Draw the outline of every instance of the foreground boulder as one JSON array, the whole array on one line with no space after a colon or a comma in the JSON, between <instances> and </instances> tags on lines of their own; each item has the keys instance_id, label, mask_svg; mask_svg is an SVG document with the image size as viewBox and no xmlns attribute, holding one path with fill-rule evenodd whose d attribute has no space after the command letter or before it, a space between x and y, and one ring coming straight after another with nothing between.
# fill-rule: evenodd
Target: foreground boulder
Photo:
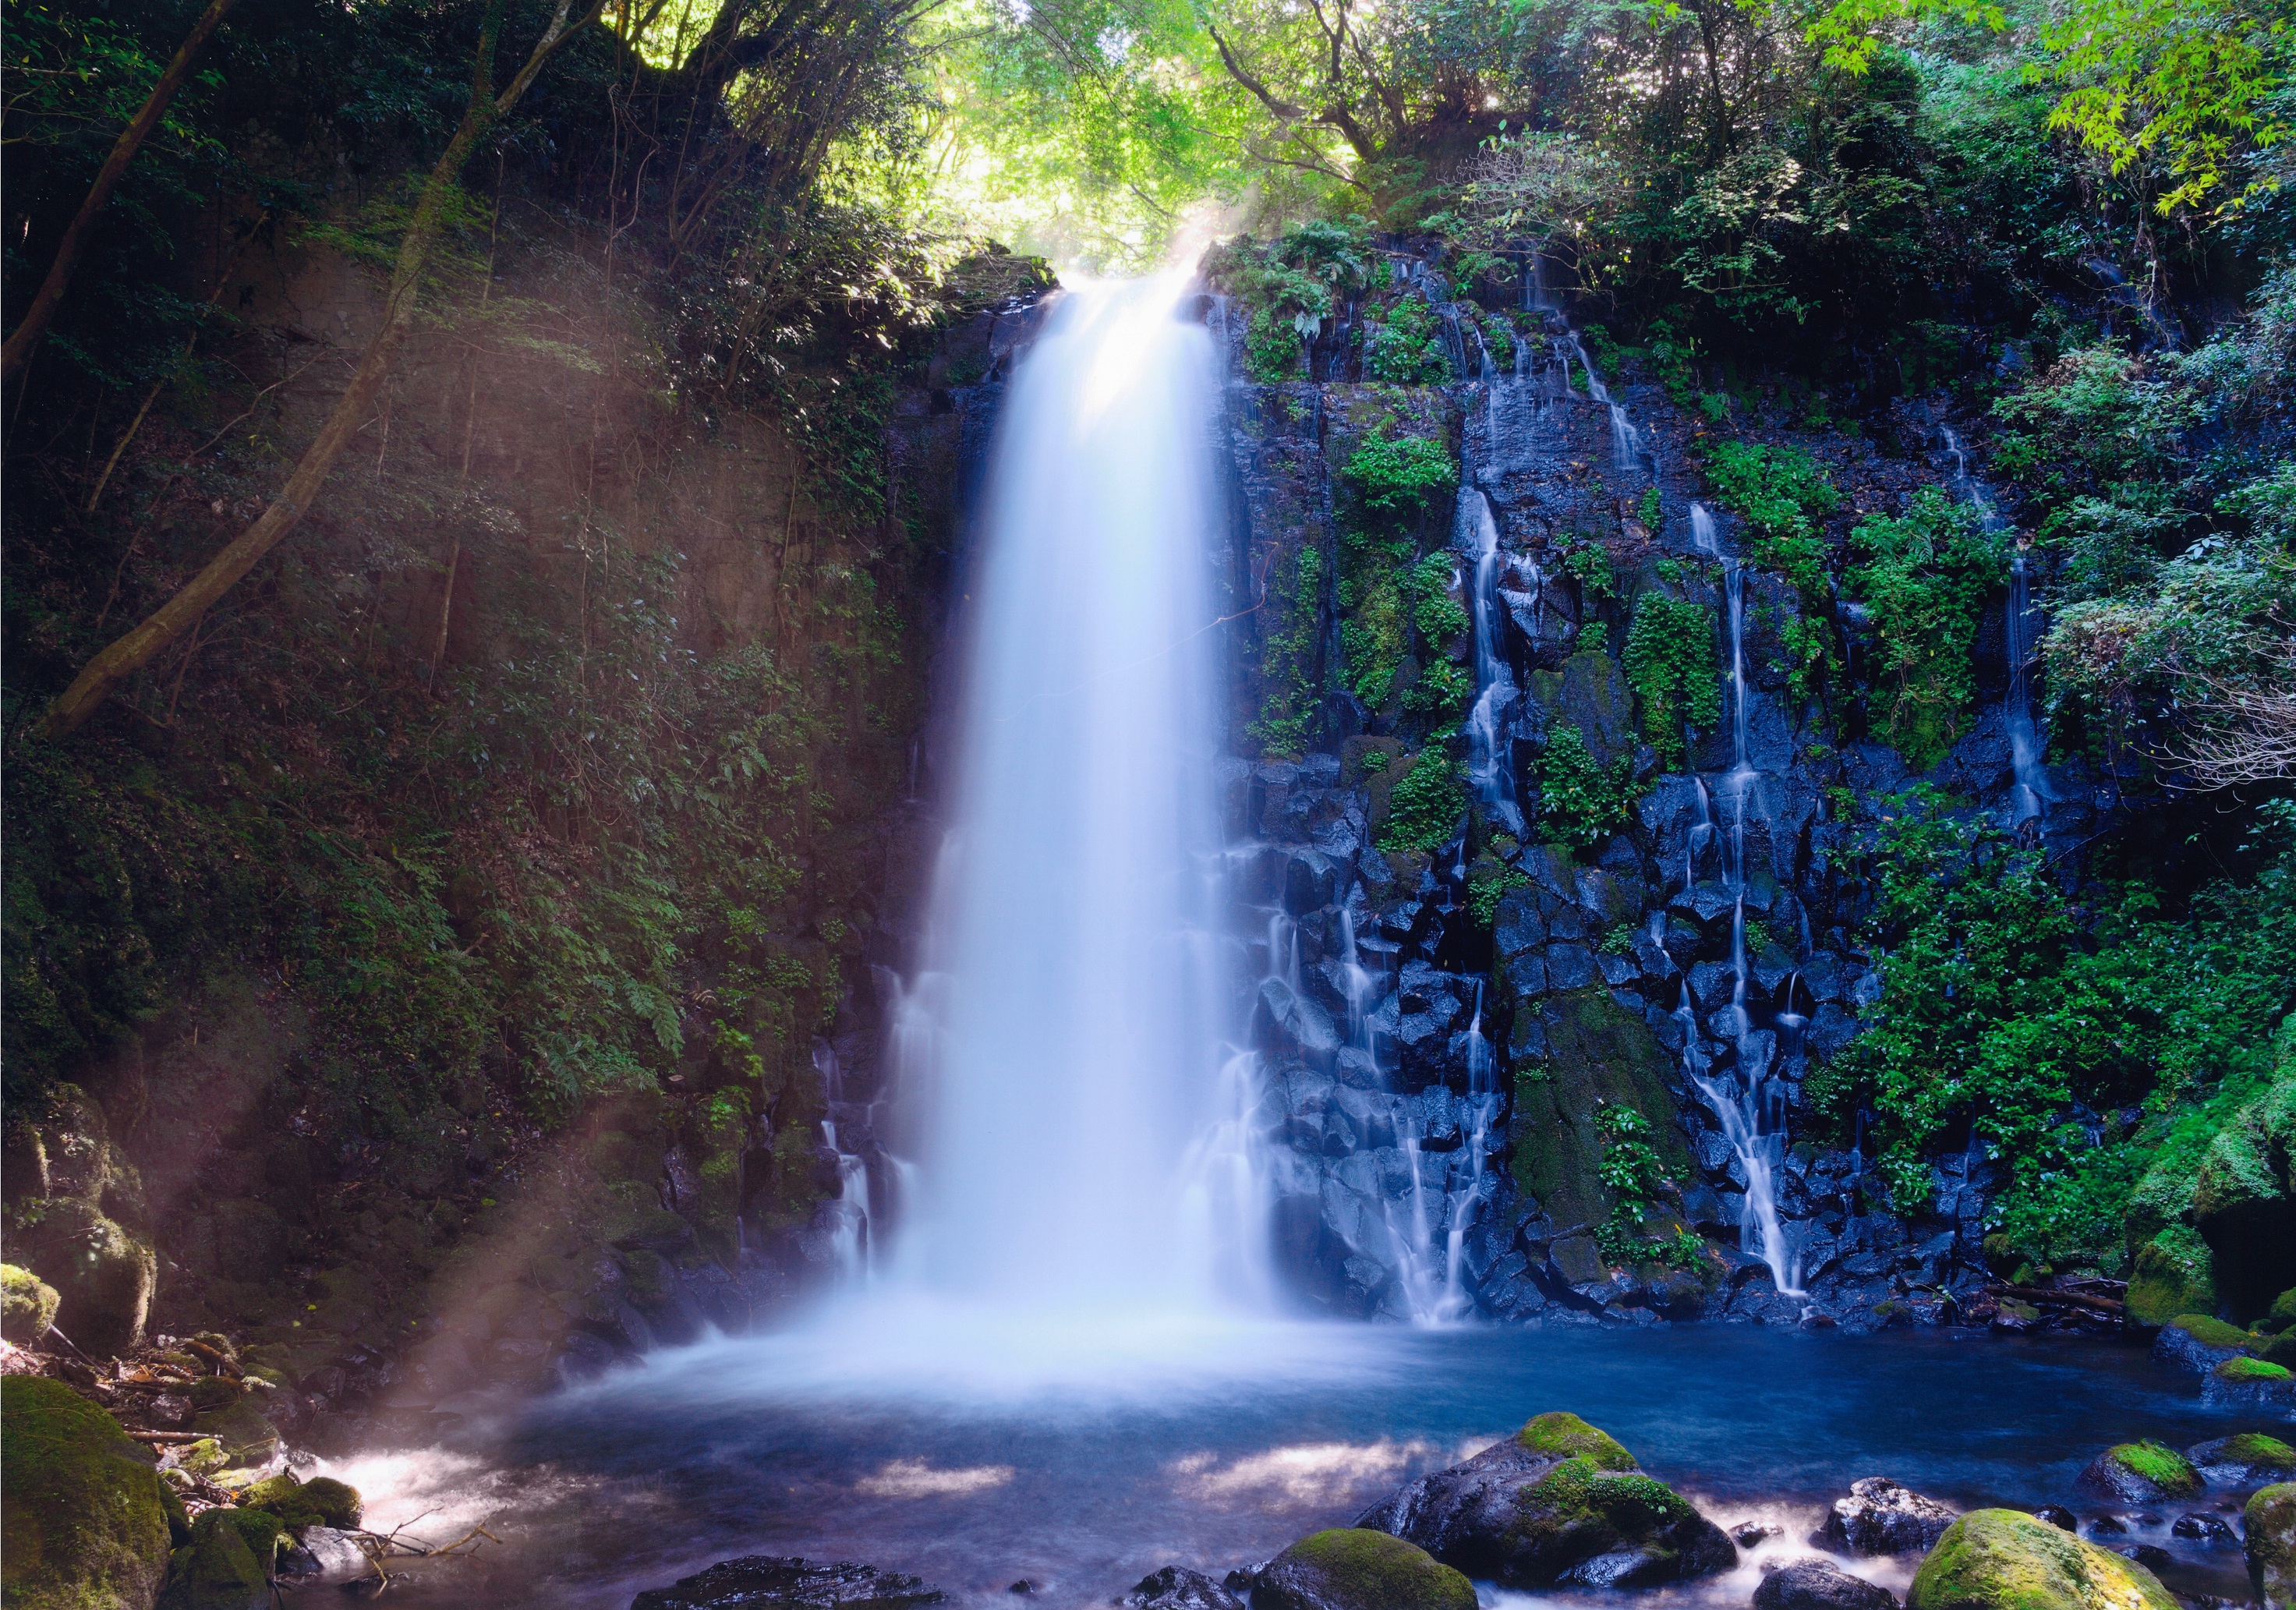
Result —
<instances>
[{"instance_id":1,"label":"foreground boulder","mask_svg":"<svg viewBox=\"0 0 2296 1610\"><path fill-rule=\"evenodd\" d=\"M1287 1548L1252 1579L1252 1610L1475 1610L1477 1597L1470 1580L1413 1544L1382 1532L1359 1529L1334 1529L1315 1533Z\"/></svg>"},{"instance_id":2,"label":"foreground boulder","mask_svg":"<svg viewBox=\"0 0 2296 1610\"><path fill-rule=\"evenodd\" d=\"M1513 1588L1643 1586L1709 1574L1735 1564L1737 1551L1727 1536L1665 1485L1641 1473L1632 1456L1610 1436L1567 1412L1533 1417L1517 1434L1462 1465L1416 1480L1358 1519L1358 1525L1406 1539L1449 1566Z\"/></svg>"},{"instance_id":3,"label":"foreground boulder","mask_svg":"<svg viewBox=\"0 0 2296 1610\"><path fill-rule=\"evenodd\" d=\"M2296 1449L2278 1439L2263 1433L2245 1433L2199 1443L2185 1450L2187 1458L2209 1483L2222 1486L2247 1486L2296 1478Z\"/></svg>"},{"instance_id":4,"label":"foreground boulder","mask_svg":"<svg viewBox=\"0 0 2296 1610\"><path fill-rule=\"evenodd\" d=\"M2179 1610L2178 1603L2144 1565L2066 1533L2030 1515L2005 1508L1968 1512L1948 1528L1918 1569L1906 1597L1906 1610Z\"/></svg>"},{"instance_id":5,"label":"foreground boulder","mask_svg":"<svg viewBox=\"0 0 2296 1610\"><path fill-rule=\"evenodd\" d=\"M60 1299L57 1292L31 1271L13 1265L0 1264L0 1338L26 1346L38 1343L57 1318Z\"/></svg>"},{"instance_id":6,"label":"foreground boulder","mask_svg":"<svg viewBox=\"0 0 2296 1610\"><path fill-rule=\"evenodd\" d=\"M2242 1356L2229 1359L2216 1366L2204 1383L2203 1400L2211 1402L2244 1402L2277 1407L2296 1401L2296 1374L2284 1366L2259 1358Z\"/></svg>"},{"instance_id":7,"label":"foreground boulder","mask_svg":"<svg viewBox=\"0 0 2296 1610\"><path fill-rule=\"evenodd\" d=\"M638 1593L631 1610L832 1610L837 1606L853 1606L857 1610L914 1610L943 1603L946 1596L913 1577L854 1563L816 1564L800 1557L758 1557L725 1561L665 1588Z\"/></svg>"},{"instance_id":8,"label":"foreground boulder","mask_svg":"<svg viewBox=\"0 0 2296 1610\"><path fill-rule=\"evenodd\" d=\"M1792 1563L1767 1575L1752 1595L1755 1610L1897 1610L1897 1598L1885 1589L1849 1573L1824 1560L1806 1559Z\"/></svg>"},{"instance_id":9,"label":"foreground boulder","mask_svg":"<svg viewBox=\"0 0 2296 1610\"><path fill-rule=\"evenodd\" d=\"M189 1542L174 1551L156 1610L270 1610L273 1601L271 1578L284 1528L277 1516L234 1507L206 1510L193 1522Z\"/></svg>"},{"instance_id":10,"label":"foreground boulder","mask_svg":"<svg viewBox=\"0 0 2296 1610\"><path fill-rule=\"evenodd\" d=\"M300 1483L290 1470L250 1485L240 1494L239 1505L273 1514L289 1529L299 1533L308 1527L316 1526L341 1531L357 1527L363 1512L363 1501L357 1490L332 1478L322 1477Z\"/></svg>"},{"instance_id":11,"label":"foreground boulder","mask_svg":"<svg viewBox=\"0 0 2296 1610\"><path fill-rule=\"evenodd\" d=\"M1219 1581L1205 1574L1178 1565L1167 1565L1142 1579L1132 1590L1113 1602L1124 1610L1247 1610L1242 1600Z\"/></svg>"},{"instance_id":12,"label":"foreground boulder","mask_svg":"<svg viewBox=\"0 0 2296 1610\"><path fill-rule=\"evenodd\" d=\"M2245 1553L2252 1584L2259 1601L2284 1608L2296 1602L2296 1483L2283 1483L2263 1489L2251 1498L2244 1513Z\"/></svg>"},{"instance_id":13,"label":"foreground boulder","mask_svg":"<svg viewBox=\"0 0 2296 1610\"><path fill-rule=\"evenodd\" d=\"M2083 1491L2097 1496L2136 1504L2198 1496L2205 1487L2201 1474L2181 1453L2157 1442L2146 1441L2113 1446L2097 1457L2080 1474L2077 1483Z\"/></svg>"},{"instance_id":14,"label":"foreground boulder","mask_svg":"<svg viewBox=\"0 0 2296 1610\"><path fill-rule=\"evenodd\" d=\"M2200 1373L2206 1373L2229 1359L2256 1353L2262 1338L2210 1316L2187 1313L2170 1319L2154 1340L2152 1354L2156 1361Z\"/></svg>"},{"instance_id":15,"label":"foreground boulder","mask_svg":"<svg viewBox=\"0 0 2296 1610\"><path fill-rule=\"evenodd\" d=\"M1957 1517L1957 1512L1941 1502L1913 1491L1887 1477L1868 1477L1852 1482L1849 1496L1836 1500L1820 1534L1824 1541L1843 1550L1866 1556L1882 1556L1928 1550Z\"/></svg>"},{"instance_id":16,"label":"foreground boulder","mask_svg":"<svg viewBox=\"0 0 2296 1610\"><path fill-rule=\"evenodd\" d=\"M169 1566L170 1511L183 1513L141 1447L127 1437L113 1418L58 1382L33 1376L0 1376L0 1594L10 1610L80 1610L95 1606L150 1606Z\"/></svg>"}]
</instances>

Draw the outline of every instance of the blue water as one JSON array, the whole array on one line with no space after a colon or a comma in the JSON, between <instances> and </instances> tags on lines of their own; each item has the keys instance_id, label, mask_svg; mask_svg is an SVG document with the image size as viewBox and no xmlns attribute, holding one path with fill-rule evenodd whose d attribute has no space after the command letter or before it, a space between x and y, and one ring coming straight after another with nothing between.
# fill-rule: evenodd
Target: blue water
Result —
<instances>
[{"instance_id":1,"label":"blue water","mask_svg":"<svg viewBox=\"0 0 2296 1610\"><path fill-rule=\"evenodd\" d=\"M2073 1491L2078 1469L2108 1443L2150 1435L2179 1446L2265 1422L2201 1403L2192 1381L2112 1343L1901 1332L1866 1338L1746 1327L1468 1329L1433 1333L1368 1327L1293 1327L1252 1365L1204 1366L1193 1379L1134 1369L1029 1387L1025 1380L823 1379L817 1357L767 1339L692 1349L426 1450L351 1466L385 1520L433 1509L410 1533L439 1541L482 1518L504 1541L479 1557L418 1566L402 1602L431 1605L623 1606L633 1593L733 1555L762 1552L861 1559L922 1575L963 1604L1016 1604L1011 1583L1033 1582L1036 1604L1100 1605L1168 1561L1218 1572L1265 1559L1300 1534L1349 1519L1405 1479L1456 1460L1542 1409L1570 1409L1606 1429L1723 1524L1762 1517L1787 1529L1768 1551L1799 1556L1824 1505L1858 1477L1883 1474L1963 1507L2068 1502L2086 1519L2102 1508ZM2140 1530L2183 1556L2169 1580L2182 1591L2238 1592L2238 1551L2169 1539L2166 1524L2185 1508L2222 1507L2234 1495L2214 1493ZM1742 1572L1646 1604L1743 1605L1759 1573ZM1903 1565L1866 1571L1902 1589Z\"/></svg>"}]
</instances>

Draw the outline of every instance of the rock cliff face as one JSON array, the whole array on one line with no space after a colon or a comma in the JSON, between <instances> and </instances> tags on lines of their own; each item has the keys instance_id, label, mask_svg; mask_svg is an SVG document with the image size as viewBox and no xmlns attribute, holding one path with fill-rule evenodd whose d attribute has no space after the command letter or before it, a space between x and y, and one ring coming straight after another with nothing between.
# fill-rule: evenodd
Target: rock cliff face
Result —
<instances>
[{"instance_id":1,"label":"rock cliff face","mask_svg":"<svg viewBox=\"0 0 2296 1610\"><path fill-rule=\"evenodd\" d=\"M1246 876L1241 931L1267 933L1251 1035L1266 1064L1266 1126L1279 1147L1282 1252L1302 1291L1333 1311L1424 1318L1475 1309L1495 1317L1729 1318L1865 1327L1946 1318L1977 1278L1989 1167L1976 1157L1940 1167L1931 1209L1911 1220L1890 1214L1857 1154L1802 1144L1804 1077L1849 1042L1881 985L1856 936L1872 902L1851 851L1877 798L1928 779L2012 817L2004 606L1977 640L1978 716L1924 776L1793 684L1789 644L1807 610L1836 607L1734 558L1742 542L1728 516L1703 507L1694 455L1702 427L1655 387L1597 378L1562 312L1439 305L1456 383L1412 389L1364 384L1344 315L1309 344L1310 383L1246 381L1242 333L1215 298L1204 312L1231 362L1223 439L1231 476L1235 678L1227 824ZM1365 685L1377 596L1348 479L1365 442L1414 436L1456 453L1461 481L1370 563L1411 571L1430 664L1402 658L1392 686ZM1917 486L1952 483L1959 465L1927 408L1898 404L1885 439L1803 434L1857 511L1893 512ZM1647 598L1669 602L1682 702L1704 714L1673 754L1631 682ZM1456 773L1472 799L1466 818L1404 849L1397 801L1430 764ZM2037 832L2068 841L2094 829L2087 779L2055 774ZM1622 819L1574 819L1573 776L1617 791ZM1646 1119L1648 1158L1621 1150L1620 1107ZM1413 694L1449 675L1474 708ZM1859 623L1841 611L1856 676Z\"/></svg>"}]
</instances>

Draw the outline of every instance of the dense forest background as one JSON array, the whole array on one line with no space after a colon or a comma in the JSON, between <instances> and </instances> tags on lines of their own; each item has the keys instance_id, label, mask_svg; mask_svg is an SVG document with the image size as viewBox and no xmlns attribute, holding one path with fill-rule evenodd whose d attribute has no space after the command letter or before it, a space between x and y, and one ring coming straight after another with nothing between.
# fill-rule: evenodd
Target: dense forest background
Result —
<instances>
[{"instance_id":1,"label":"dense forest background","mask_svg":"<svg viewBox=\"0 0 2296 1610\"><path fill-rule=\"evenodd\" d=\"M2051 743L2112 780L2111 832L2069 852L2038 849L1933 798L1868 825L1887 992L1819 1098L1841 1142L1863 1138L1913 1194L1939 1146L1988 1145L2015 1163L1998 1228L2003 1271L2085 1268L2155 1280L2161 1315L2257 1302L2210 1259L2210 1225L2287 1225L2296 864L2296 228L2288 15L2240 0L1807 4L1757 0L620 0L556 17L534 0L237 0L130 164L6 397L6 1100L20 1117L93 1081L116 1132L144 1124L247 1154L249 1129L308 1137L330 1180L401 1171L381 1215L315 1205L209 1256L209 1312L250 1324L299 1299L320 1248L452 1238L423 1178L474 1213L502 1160L542 1154L607 1103L680 1134L702 1165L762 1119L788 1138L775 1212L799 1224L819 1189L801 1073L872 964L898 961L882 813L907 795L952 530L903 434L902 396L947 381L950 332L1043 281L1032 256L1110 273L1224 248L1255 379L1284 380L1324 316L1380 288L1367 376L1399 386L1453 378L1423 302L1386 294L1382 253L1406 241L1462 287L1513 283L1542 248L1600 364L1636 367L1703 420L1708 482L1753 538L1752 560L1814 597L1855 597L1885 656L1853 719L1921 764L1967 712L1975 609L2021 544L2038 565ZM98 171L198 15L182 0L8 4L6 324L16 330ZM1990 535L1935 503L1857 521L1804 453L1739 437L1759 403L1806 432L1876 436L1916 396L1986 421L1972 448L2014 529ZM65 721L52 711L94 658L266 519L284 537ZM353 389L373 382L312 497L274 506ZM1790 645L1814 695L1849 699L1841 644L1816 631ZM230 1047L201 1085L144 1079L200 1051ZM1652 649L1647 701L1685 696ZM1283 711L1253 740L1282 753Z\"/></svg>"}]
</instances>

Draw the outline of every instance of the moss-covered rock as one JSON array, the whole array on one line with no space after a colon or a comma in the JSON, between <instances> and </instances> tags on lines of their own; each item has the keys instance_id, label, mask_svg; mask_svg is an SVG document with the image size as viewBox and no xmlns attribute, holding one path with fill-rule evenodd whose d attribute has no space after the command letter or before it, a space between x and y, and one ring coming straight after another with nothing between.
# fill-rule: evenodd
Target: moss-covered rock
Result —
<instances>
[{"instance_id":1,"label":"moss-covered rock","mask_svg":"<svg viewBox=\"0 0 2296 1610\"><path fill-rule=\"evenodd\" d=\"M203 1438L212 1438L217 1442L228 1466L254 1466L266 1464L281 1450L278 1433L250 1401L243 1396L222 1409L196 1416L193 1428Z\"/></svg>"},{"instance_id":2,"label":"moss-covered rock","mask_svg":"<svg viewBox=\"0 0 2296 1610\"><path fill-rule=\"evenodd\" d=\"M1478 1601L1471 1581L1409 1542L1376 1530L1334 1529L1316 1533L1289 1547L1255 1577L1251 1600L1255 1610L1472 1610Z\"/></svg>"},{"instance_id":3,"label":"moss-covered rock","mask_svg":"<svg viewBox=\"0 0 2296 1610\"><path fill-rule=\"evenodd\" d=\"M2200 1443L2185 1450L2187 1458L2211 1485L2243 1486L2269 1482L2284 1482L2296 1476L2296 1448L2271 1435L2255 1433L2243 1433Z\"/></svg>"},{"instance_id":4,"label":"moss-covered rock","mask_svg":"<svg viewBox=\"0 0 2296 1610\"><path fill-rule=\"evenodd\" d=\"M2262 1489L2249 1499L2243 1517L2244 1548L2251 1580L2259 1601L2283 1608L2296 1602L2296 1483L2282 1483Z\"/></svg>"},{"instance_id":5,"label":"moss-covered rock","mask_svg":"<svg viewBox=\"0 0 2296 1610\"><path fill-rule=\"evenodd\" d=\"M2144 1565L2070 1535L2030 1515L2004 1508L1971 1511L1947 1531L1923 1562L1906 1595L1906 1610L2178 1610L2177 1602Z\"/></svg>"},{"instance_id":6,"label":"moss-covered rock","mask_svg":"<svg viewBox=\"0 0 2296 1610\"><path fill-rule=\"evenodd\" d=\"M1735 1563L1736 1552L1727 1537L1666 1485L1641 1473L1628 1450L1573 1414L1551 1413L1534 1417L1520 1433L1465 1463L1414 1481L1358 1519L1357 1525L1402 1536L1457 1570L1517 1588L1642 1586L1704 1575Z\"/></svg>"},{"instance_id":7,"label":"moss-covered rock","mask_svg":"<svg viewBox=\"0 0 2296 1610\"><path fill-rule=\"evenodd\" d=\"M2263 1312L2296 1276L2296 1071L2284 1067L2264 1094L2243 1107L2215 1137L2199 1170L2192 1193L2194 1223L2214 1253L2213 1276L2222 1302L2236 1315L2250 1316Z\"/></svg>"},{"instance_id":8,"label":"moss-covered rock","mask_svg":"<svg viewBox=\"0 0 2296 1610\"><path fill-rule=\"evenodd\" d=\"M240 1505L275 1515L292 1532L316 1524L344 1531L357 1526L363 1512L363 1500L357 1490L331 1477L317 1477L308 1482L299 1482L291 1472L283 1472L244 1489L240 1497Z\"/></svg>"},{"instance_id":9,"label":"moss-covered rock","mask_svg":"<svg viewBox=\"0 0 2296 1610\"><path fill-rule=\"evenodd\" d=\"M59 1293L29 1270L17 1266L0 1264L0 1336L12 1343L28 1345L37 1342L55 1321L59 1308Z\"/></svg>"},{"instance_id":10,"label":"moss-covered rock","mask_svg":"<svg viewBox=\"0 0 2296 1610\"><path fill-rule=\"evenodd\" d=\"M1633 1456L1612 1437L1569 1411L1549 1411L1534 1417L1516 1433L1515 1442L1524 1449L1556 1458L1583 1458L1604 1471L1634 1471L1639 1467Z\"/></svg>"},{"instance_id":11,"label":"moss-covered rock","mask_svg":"<svg viewBox=\"0 0 2296 1610\"><path fill-rule=\"evenodd\" d=\"M284 1527L278 1517L262 1511L223 1507L203 1512L193 1524L189 1540L171 1556L156 1610L268 1610L272 1604L271 1580L273 1564Z\"/></svg>"},{"instance_id":12,"label":"moss-covered rock","mask_svg":"<svg viewBox=\"0 0 2296 1610\"><path fill-rule=\"evenodd\" d=\"M10 1610L103 1610L149 1606L168 1569L170 1528L162 1484L145 1454L107 1414L57 1382L33 1376L0 1376L0 1589Z\"/></svg>"},{"instance_id":13,"label":"moss-covered rock","mask_svg":"<svg viewBox=\"0 0 2296 1610\"><path fill-rule=\"evenodd\" d=\"M2218 1301L2213 1274L2213 1255L2206 1241L2189 1225L2176 1222L2159 1230L2138 1248L2125 1299L2127 1317L2134 1323L2148 1327L2165 1326L2178 1316L2212 1311Z\"/></svg>"},{"instance_id":14,"label":"moss-covered rock","mask_svg":"<svg viewBox=\"0 0 2296 1610\"><path fill-rule=\"evenodd\" d=\"M2256 1322L2254 1328L2262 1333L2276 1335L2296 1327L2296 1286L2278 1294L2264 1316Z\"/></svg>"},{"instance_id":15,"label":"moss-covered rock","mask_svg":"<svg viewBox=\"0 0 2296 1610\"><path fill-rule=\"evenodd\" d=\"M2205 1489L2201 1474L2182 1453L2160 1442L2149 1440L2117 1445L2103 1452L2082 1471L2078 1481L2081 1489L2098 1497L2140 1503L2196 1497Z\"/></svg>"},{"instance_id":16,"label":"moss-covered rock","mask_svg":"<svg viewBox=\"0 0 2296 1610\"><path fill-rule=\"evenodd\" d=\"M1609 1216L1615 1201L1598 1176L1603 1152L1594 1117L1607 1105L1622 1105L1651 1117L1652 1142L1669 1177L1689 1178L1692 1166L1675 1122L1669 1081L1679 1076L1674 1062L1639 1015L1619 1005L1607 990L1600 987L1517 1003L1517 1037L1531 1025L1542 1026L1547 1078L1518 1081L1510 1132L1514 1177L1525 1194L1537 1199L1558 1223L1599 1223Z\"/></svg>"},{"instance_id":17,"label":"moss-covered rock","mask_svg":"<svg viewBox=\"0 0 2296 1610\"><path fill-rule=\"evenodd\" d=\"M2296 1373L2280 1364L2242 1355L2222 1361L2210 1375L2205 1384L2204 1400L2213 1402L2241 1402L2270 1405L2296 1402Z\"/></svg>"},{"instance_id":18,"label":"moss-covered rock","mask_svg":"<svg viewBox=\"0 0 2296 1610\"><path fill-rule=\"evenodd\" d=\"M142 1341L156 1274L156 1257L151 1246L89 1203L74 1200L50 1200L43 1205L37 1223L22 1238L31 1261L55 1287L65 1312L70 1316L70 1334L77 1345L93 1354L124 1353Z\"/></svg>"},{"instance_id":19,"label":"moss-covered rock","mask_svg":"<svg viewBox=\"0 0 2296 1610\"><path fill-rule=\"evenodd\" d=\"M2153 1343L2152 1355L2161 1363L2201 1372L2209 1371L2229 1358L2259 1351L2261 1338L2206 1314L2185 1313L2167 1320Z\"/></svg>"}]
</instances>

